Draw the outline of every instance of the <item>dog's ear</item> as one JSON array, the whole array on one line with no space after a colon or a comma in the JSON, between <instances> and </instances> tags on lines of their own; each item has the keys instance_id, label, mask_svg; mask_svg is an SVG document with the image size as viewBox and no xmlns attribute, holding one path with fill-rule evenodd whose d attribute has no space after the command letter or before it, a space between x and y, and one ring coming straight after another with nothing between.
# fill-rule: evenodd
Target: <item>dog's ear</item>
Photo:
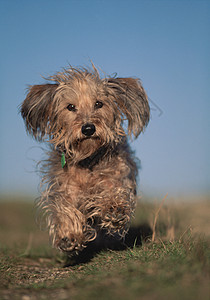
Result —
<instances>
[{"instance_id":1,"label":"dog's ear","mask_svg":"<svg viewBox=\"0 0 210 300\"><path fill-rule=\"evenodd\" d=\"M56 89L58 85L56 84L46 84L42 85L35 85L30 87L26 98L22 104L20 111L23 118L25 122L27 131L32 134L34 138L41 141L46 134L50 135L52 133L55 122L56 117L54 112L56 103L53 101Z\"/></svg>"},{"instance_id":2,"label":"dog's ear","mask_svg":"<svg viewBox=\"0 0 210 300\"><path fill-rule=\"evenodd\" d=\"M150 110L147 96L145 91L138 79L130 78L108 78L107 83L109 88L109 92L111 91L112 96L114 97L115 101L121 112L126 118L128 121L128 133L129 135L133 134L136 138L148 123L150 115Z\"/></svg>"}]
</instances>

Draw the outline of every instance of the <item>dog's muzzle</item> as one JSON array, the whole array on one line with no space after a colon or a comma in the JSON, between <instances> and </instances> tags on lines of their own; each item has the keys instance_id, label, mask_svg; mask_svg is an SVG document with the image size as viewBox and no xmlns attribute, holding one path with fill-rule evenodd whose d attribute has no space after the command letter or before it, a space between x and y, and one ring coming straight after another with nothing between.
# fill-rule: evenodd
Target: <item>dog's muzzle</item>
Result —
<instances>
[{"instance_id":1,"label":"dog's muzzle","mask_svg":"<svg viewBox=\"0 0 210 300\"><path fill-rule=\"evenodd\" d=\"M92 124L86 123L88 124L83 125L81 131L83 132L81 133L88 137L92 136L95 132L96 130L95 126L96 125Z\"/></svg>"}]
</instances>

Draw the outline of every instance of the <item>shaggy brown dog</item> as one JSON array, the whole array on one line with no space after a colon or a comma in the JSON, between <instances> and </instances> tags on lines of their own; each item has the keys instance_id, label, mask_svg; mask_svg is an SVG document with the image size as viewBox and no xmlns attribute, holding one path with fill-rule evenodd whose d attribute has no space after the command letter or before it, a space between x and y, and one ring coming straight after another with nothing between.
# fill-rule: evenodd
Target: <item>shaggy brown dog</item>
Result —
<instances>
[{"instance_id":1,"label":"shaggy brown dog","mask_svg":"<svg viewBox=\"0 0 210 300\"><path fill-rule=\"evenodd\" d=\"M126 134L122 126L125 120L127 127L127 135L137 137L147 124L149 120L150 111L147 96L139 80L132 78L107 78L101 79L94 65L92 70L70 67L49 78L47 84L30 86L27 96L21 107L21 113L26 125L27 131L36 139L40 141L48 141L50 146L49 158L43 166L44 174L43 180L47 186L40 199L39 204L46 213L49 231L54 246L68 253L76 253L83 249L90 241L94 240L100 231L104 231L108 234L124 237L128 229L130 221L134 211L136 202L136 181L137 169L135 160L127 143Z\"/></svg>"}]
</instances>

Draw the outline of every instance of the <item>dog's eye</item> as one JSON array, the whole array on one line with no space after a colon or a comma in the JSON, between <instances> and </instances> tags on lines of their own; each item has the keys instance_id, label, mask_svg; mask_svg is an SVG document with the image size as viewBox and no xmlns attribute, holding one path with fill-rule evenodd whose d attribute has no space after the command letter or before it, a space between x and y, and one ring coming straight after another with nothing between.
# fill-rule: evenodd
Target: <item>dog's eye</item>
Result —
<instances>
[{"instance_id":1,"label":"dog's eye","mask_svg":"<svg viewBox=\"0 0 210 300\"><path fill-rule=\"evenodd\" d=\"M95 109L98 109L103 107L103 103L100 101L96 101L95 105Z\"/></svg>"},{"instance_id":2,"label":"dog's eye","mask_svg":"<svg viewBox=\"0 0 210 300\"><path fill-rule=\"evenodd\" d=\"M76 110L76 109L75 105L71 104L70 103L67 107L68 110L71 111L75 112Z\"/></svg>"}]
</instances>

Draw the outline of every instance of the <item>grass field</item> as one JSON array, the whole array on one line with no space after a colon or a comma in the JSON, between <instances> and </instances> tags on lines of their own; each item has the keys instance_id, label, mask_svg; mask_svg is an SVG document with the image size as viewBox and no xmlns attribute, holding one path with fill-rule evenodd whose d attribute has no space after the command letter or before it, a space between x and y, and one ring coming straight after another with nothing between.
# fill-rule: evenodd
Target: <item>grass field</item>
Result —
<instances>
[{"instance_id":1,"label":"grass field","mask_svg":"<svg viewBox=\"0 0 210 300\"><path fill-rule=\"evenodd\" d=\"M210 295L210 202L208 198L197 201L170 201L166 199L164 203L145 200L139 203L134 221L127 242L128 248L119 247L92 252L92 248L86 250L83 255L75 260L67 260L65 256L49 246L47 233L40 231L35 221L35 215L32 202L28 201L1 199L0 204L0 299L20 299L24 300L43 299L139 299L143 300L170 299L209 300Z\"/></svg>"}]
</instances>

